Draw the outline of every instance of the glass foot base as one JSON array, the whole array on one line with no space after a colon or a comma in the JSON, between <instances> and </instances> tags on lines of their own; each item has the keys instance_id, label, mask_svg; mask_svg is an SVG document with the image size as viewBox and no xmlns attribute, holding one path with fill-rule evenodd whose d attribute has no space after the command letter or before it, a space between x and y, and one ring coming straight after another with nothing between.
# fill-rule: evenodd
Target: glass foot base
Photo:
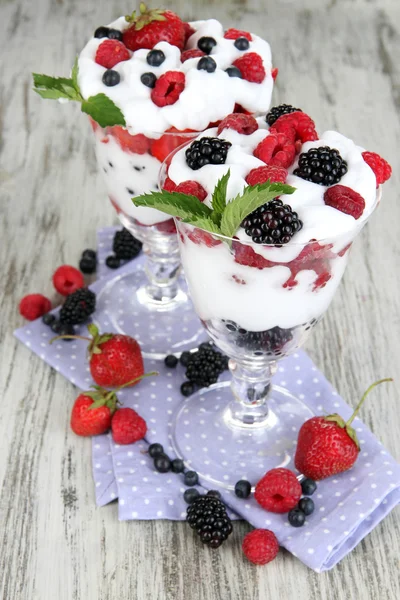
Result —
<instances>
[{"instance_id":1,"label":"glass foot base","mask_svg":"<svg viewBox=\"0 0 400 600\"><path fill-rule=\"evenodd\" d=\"M294 468L292 463L299 429L304 422L314 415L308 407L284 388L273 386L268 403L269 411L261 426L254 427L247 425L240 426L232 416L232 394L229 381L225 381L201 390L182 403L177 412L173 427L172 441L176 454L185 461L187 468L197 471L202 480L212 485L219 485L232 491L236 482L241 479L247 479L253 486L268 470L278 467Z\"/></svg>"},{"instance_id":2,"label":"glass foot base","mask_svg":"<svg viewBox=\"0 0 400 600\"><path fill-rule=\"evenodd\" d=\"M186 284L182 276L179 280L180 289L175 299L168 301L151 299L146 290L148 282L143 268L138 268L134 272L119 275L107 282L97 295L96 312L94 316L94 321L99 327L101 331L112 331L132 336L140 343L144 357L155 359L162 359L169 353L179 354L184 351L192 349L208 338L186 292Z\"/></svg>"}]
</instances>

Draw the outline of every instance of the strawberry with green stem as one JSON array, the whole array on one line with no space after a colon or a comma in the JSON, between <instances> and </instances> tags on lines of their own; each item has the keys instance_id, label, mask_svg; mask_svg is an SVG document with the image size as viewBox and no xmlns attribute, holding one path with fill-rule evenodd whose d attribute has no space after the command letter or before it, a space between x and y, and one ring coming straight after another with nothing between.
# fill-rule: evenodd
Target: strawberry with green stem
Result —
<instances>
[{"instance_id":1,"label":"strawberry with green stem","mask_svg":"<svg viewBox=\"0 0 400 600\"><path fill-rule=\"evenodd\" d=\"M77 335L58 336L49 341L51 343L57 339L63 338L84 340L89 342L88 349L90 371L93 379L98 385L105 387L118 387L122 385L135 385L144 372L143 358L139 344L134 338L126 335L107 333L101 334L96 325L90 324L87 329L93 338Z\"/></svg>"},{"instance_id":2,"label":"strawberry with green stem","mask_svg":"<svg viewBox=\"0 0 400 600\"><path fill-rule=\"evenodd\" d=\"M143 378L159 374L156 372L151 372L142 375L120 386L115 390L110 391L97 385L92 385L93 391L85 391L76 398L72 409L70 422L71 428L76 435L83 436L91 436L103 434L108 431L111 427L113 415L117 411L119 403L116 393L122 389L135 384Z\"/></svg>"},{"instance_id":3,"label":"strawberry with green stem","mask_svg":"<svg viewBox=\"0 0 400 600\"><path fill-rule=\"evenodd\" d=\"M346 421L338 414L314 417L306 421L300 429L295 457L295 466L297 470L308 478L318 481L348 470L353 466L357 459L360 450L360 446L355 429L351 426L366 398L370 391L381 383L394 381L390 378L386 378L373 383L365 392L350 418Z\"/></svg>"},{"instance_id":4,"label":"strawberry with green stem","mask_svg":"<svg viewBox=\"0 0 400 600\"><path fill-rule=\"evenodd\" d=\"M151 49L158 43L163 41L175 46L182 50L184 49L186 34L184 22L177 15L171 11L162 9L148 9L145 3L140 3L138 15L135 10L132 14L125 17L126 21L131 24L129 28L124 31L123 37L123 41L126 47L133 51L140 49Z\"/></svg>"}]
</instances>

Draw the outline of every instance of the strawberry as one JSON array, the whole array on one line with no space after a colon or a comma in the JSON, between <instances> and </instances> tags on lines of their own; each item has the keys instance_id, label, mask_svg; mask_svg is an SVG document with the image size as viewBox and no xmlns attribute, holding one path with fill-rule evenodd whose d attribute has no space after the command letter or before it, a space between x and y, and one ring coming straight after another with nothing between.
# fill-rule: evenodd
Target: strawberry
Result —
<instances>
[{"instance_id":1,"label":"strawberry","mask_svg":"<svg viewBox=\"0 0 400 600\"><path fill-rule=\"evenodd\" d=\"M144 370L143 360L141 350L137 341L133 338L125 335L108 333L100 334L97 326L92 323L88 326L88 330L92 338L76 335L60 336L53 338L52 342L57 339L61 338L76 339L81 339L89 342L88 350L90 371L93 379L98 385L108 387L119 387L123 385L134 385L137 379L143 376Z\"/></svg>"},{"instance_id":2,"label":"strawberry","mask_svg":"<svg viewBox=\"0 0 400 600\"><path fill-rule=\"evenodd\" d=\"M192 130L185 130L181 132L173 127L165 132L165 134L158 139L152 141L150 153L161 162L163 162L171 152L183 144L188 139L184 134L190 132ZM178 135L171 135L174 133ZM179 133L183 134L184 135L179 135Z\"/></svg>"},{"instance_id":3,"label":"strawberry","mask_svg":"<svg viewBox=\"0 0 400 600\"><path fill-rule=\"evenodd\" d=\"M183 23L185 35L185 46L190 36L194 34L196 30L188 23L186 22Z\"/></svg>"},{"instance_id":4,"label":"strawberry","mask_svg":"<svg viewBox=\"0 0 400 600\"><path fill-rule=\"evenodd\" d=\"M112 426L112 422L115 417L119 402L115 392L136 383L144 377L157 374L153 372L136 378L120 386L114 391L108 390L96 385L92 386L94 391L86 391L79 395L75 401L72 409L70 422L71 428L77 435L86 436L100 435L108 431ZM130 409L120 409L123 410L132 410Z\"/></svg>"},{"instance_id":5,"label":"strawberry","mask_svg":"<svg viewBox=\"0 0 400 600\"><path fill-rule=\"evenodd\" d=\"M176 187L177 187L175 183L168 177L167 177L164 182L163 185L163 190L170 192L171 192L175 191Z\"/></svg>"},{"instance_id":6,"label":"strawberry","mask_svg":"<svg viewBox=\"0 0 400 600\"><path fill-rule=\"evenodd\" d=\"M146 153L150 147L150 140L145 136L143 134L131 135L126 129L119 126L113 126L115 127L109 128L109 132L115 137L123 150L141 155Z\"/></svg>"},{"instance_id":7,"label":"strawberry","mask_svg":"<svg viewBox=\"0 0 400 600\"><path fill-rule=\"evenodd\" d=\"M114 66L120 62L128 60L130 58L130 54L124 44L117 40L106 40L99 45L96 53L95 60L96 63L108 69L112 69Z\"/></svg>"},{"instance_id":8,"label":"strawberry","mask_svg":"<svg viewBox=\"0 0 400 600\"><path fill-rule=\"evenodd\" d=\"M131 16L125 17L127 22L132 24L123 34L123 41L126 47L133 51L143 48L151 49L159 42L164 41L178 47L182 51L185 43L186 33L185 25L181 19L172 11L160 9L148 9L144 3L140 3L140 15L134 11Z\"/></svg>"},{"instance_id":9,"label":"strawberry","mask_svg":"<svg viewBox=\"0 0 400 600\"><path fill-rule=\"evenodd\" d=\"M305 476L314 480L321 480L348 470L353 466L357 459L360 449L360 445L355 431L351 424L358 413L368 393L377 385L384 382L392 381L392 379L383 379L374 383L367 389L350 418L346 422L338 413L326 416L313 417L305 422L300 429L295 457L295 467Z\"/></svg>"},{"instance_id":10,"label":"strawberry","mask_svg":"<svg viewBox=\"0 0 400 600\"><path fill-rule=\"evenodd\" d=\"M120 444L131 444L141 439L143 439L147 431L147 426L145 421L137 412L130 408L120 408L114 415L111 422L112 435L115 443Z\"/></svg>"}]
</instances>

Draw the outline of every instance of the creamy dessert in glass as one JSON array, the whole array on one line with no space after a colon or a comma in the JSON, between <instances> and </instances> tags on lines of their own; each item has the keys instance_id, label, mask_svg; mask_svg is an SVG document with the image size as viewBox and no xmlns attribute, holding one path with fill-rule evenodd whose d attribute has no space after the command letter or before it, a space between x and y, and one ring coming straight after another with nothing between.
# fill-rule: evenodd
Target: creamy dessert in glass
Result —
<instances>
[{"instance_id":1,"label":"creamy dessert in glass","mask_svg":"<svg viewBox=\"0 0 400 600\"><path fill-rule=\"evenodd\" d=\"M147 258L144 270L117 278L99 298L99 307L107 299L110 318L115 328L126 333L135 333L135 322L149 318L156 325L149 339L140 338L144 354L160 357L169 352L179 352L192 347L202 332L189 299L179 280L180 262L175 226L172 218L155 209L134 206L130 198L157 188L160 165L175 148L233 112L259 114L268 110L277 69L272 68L270 45L256 34L234 29L226 29L215 19L186 23L170 11L148 9L140 4L140 13L118 19L107 26L98 27L78 57L70 84L78 97L65 98L81 101L83 111L89 113L94 133L97 162L104 178L108 195L122 223L132 234L143 242ZM36 91L45 97L55 97L48 92L49 81L35 77ZM209 158L218 163L218 152Z\"/></svg>"},{"instance_id":2,"label":"creamy dessert in glass","mask_svg":"<svg viewBox=\"0 0 400 600\"><path fill-rule=\"evenodd\" d=\"M164 167L161 185L173 191L135 198L137 205L153 206L175 215L183 267L196 312L216 346L230 357L231 382L223 381L199 390L179 407L173 436L175 448L180 456L205 479L232 488L240 476L255 482L269 468L288 465L292 457L292 433L312 414L307 404L282 387L272 386L271 379L277 368L277 361L295 352L303 343L328 307L344 273L352 243L379 203L381 186L390 175L390 166L376 154L365 151L351 140L333 130L318 135L311 117L286 105L271 110L266 119L232 115L173 153ZM203 151L207 156L216 139L224 149L224 163L218 165L202 164ZM185 437L188 422L200 425L189 445ZM184 184L192 187L192 197L172 192ZM228 465L216 459L225 451L230 453ZM207 447L207 453L197 451L202 445ZM231 453L232 443L239 451Z\"/></svg>"}]
</instances>

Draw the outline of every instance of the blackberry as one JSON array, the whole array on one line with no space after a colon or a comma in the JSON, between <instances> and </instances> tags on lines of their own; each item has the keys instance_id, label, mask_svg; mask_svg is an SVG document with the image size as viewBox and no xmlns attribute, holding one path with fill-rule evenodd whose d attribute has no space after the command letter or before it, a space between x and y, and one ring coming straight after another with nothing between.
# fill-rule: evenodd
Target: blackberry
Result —
<instances>
[{"instance_id":1,"label":"blackberry","mask_svg":"<svg viewBox=\"0 0 400 600\"><path fill-rule=\"evenodd\" d=\"M190 355L186 370L186 376L189 381L200 387L207 387L214 383L216 383L220 374L228 368L228 358L219 352L213 349L208 345L202 345L198 350Z\"/></svg>"},{"instance_id":2,"label":"blackberry","mask_svg":"<svg viewBox=\"0 0 400 600\"><path fill-rule=\"evenodd\" d=\"M298 167L294 170L293 174L303 179L320 185L329 186L340 183L341 178L348 172L347 163L341 156L337 149L333 149L327 146L313 148L304 153L300 154L298 163Z\"/></svg>"},{"instance_id":3,"label":"blackberry","mask_svg":"<svg viewBox=\"0 0 400 600\"><path fill-rule=\"evenodd\" d=\"M60 322L72 325L83 324L94 311L96 306L96 294L87 288L82 288L77 290L68 296L67 297L60 311Z\"/></svg>"},{"instance_id":4,"label":"blackberry","mask_svg":"<svg viewBox=\"0 0 400 600\"><path fill-rule=\"evenodd\" d=\"M283 104L278 106L272 107L266 116L266 121L270 127L272 126L278 118L286 114L289 114L295 112L303 112L301 109L293 107L292 105Z\"/></svg>"},{"instance_id":5,"label":"blackberry","mask_svg":"<svg viewBox=\"0 0 400 600\"><path fill-rule=\"evenodd\" d=\"M130 260L136 257L140 252L142 248L142 243L133 236L127 229L123 228L115 233L113 241L113 250L117 258L125 260Z\"/></svg>"},{"instance_id":6,"label":"blackberry","mask_svg":"<svg viewBox=\"0 0 400 600\"><path fill-rule=\"evenodd\" d=\"M120 83L120 74L116 71L111 69L107 69L104 73L102 77L102 80L105 85L109 87L112 87Z\"/></svg>"},{"instance_id":7,"label":"blackberry","mask_svg":"<svg viewBox=\"0 0 400 600\"><path fill-rule=\"evenodd\" d=\"M217 490L210 490L207 492L207 496L211 496L216 498L221 499L221 495L219 491Z\"/></svg>"},{"instance_id":8,"label":"blackberry","mask_svg":"<svg viewBox=\"0 0 400 600\"><path fill-rule=\"evenodd\" d=\"M274 244L279 246L288 243L295 233L299 231L302 227L302 221L298 218L298 214L288 205L284 205L282 201L278 199L274 199L255 210L251 213L242 221L241 225L245 230L246 234L251 237L254 243L261 244Z\"/></svg>"},{"instance_id":9,"label":"blackberry","mask_svg":"<svg viewBox=\"0 0 400 600\"><path fill-rule=\"evenodd\" d=\"M213 49L217 44L216 40L214 38L206 36L203 36L198 40L197 44L198 48L206 54L210 54Z\"/></svg>"},{"instance_id":10,"label":"blackberry","mask_svg":"<svg viewBox=\"0 0 400 600\"><path fill-rule=\"evenodd\" d=\"M232 523L226 512L226 508L222 501L218 498L206 495L207 496L201 496L193 501L188 507L186 519L192 529L196 530L200 538L201 542L212 548L218 548L228 537L232 532Z\"/></svg>"},{"instance_id":11,"label":"blackberry","mask_svg":"<svg viewBox=\"0 0 400 600\"><path fill-rule=\"evenodd\" d=\"M293 334L291 329L284 329L276 326L268 330L257 332L248 331L241 327L236 323L232 321L226 321L225 324L226 328L236 337L235 342L238 347L251 351L270 354L279 354L283 349L285 345L293 339Z\"/></svg>"},{"instance_id":12,"label":"blackberry","mask_svg":"<svg viewBox=\"0 0 400 600\"><path fill-rule=\"evenodd\" d=\"M216 138L204 137L199 140L194 141L186 151L186 161L189 167L193 170L197 170L208 164L224 164L226 160L228 150L231 145L230 142Z\"/></svg>"}]
</instances>

